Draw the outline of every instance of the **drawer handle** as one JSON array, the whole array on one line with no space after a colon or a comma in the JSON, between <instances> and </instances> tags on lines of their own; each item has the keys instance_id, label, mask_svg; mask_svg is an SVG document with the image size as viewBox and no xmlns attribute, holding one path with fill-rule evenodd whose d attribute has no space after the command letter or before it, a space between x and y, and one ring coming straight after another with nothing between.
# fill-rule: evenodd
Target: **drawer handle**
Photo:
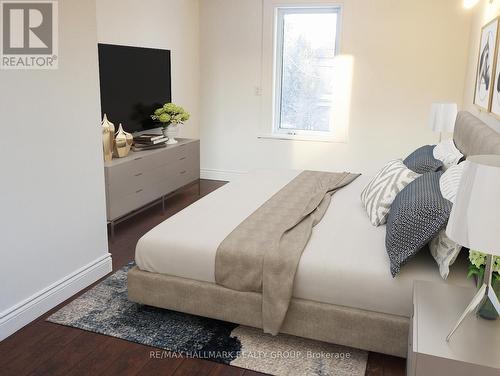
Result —
<instances>
[{"instance_id":1,"label":"drawer handle","mask_svg":"<svg viewBox=\"0 0 500 376\"><path fill-rule=\"evenodd\" d=\"M143 191L143 189L140 189L136 191L136 195L137 194Z\"/></svg>"},{"instance_id":2,"label":"drawer handle","mask_svg":"<svg viewBox=\"0 0 500 376\"><path fill-rule=\"evenodd\" d=\"M183 170L179 173L182 174L184 174L188 171L184 170Z\"/></svg>"},{"instance_id":3,"label":"drawer handle","mask_svg":"<svg viewBox=\"0 0 500 376\"><path fill-rule=\"evenodd\" d=\"M179 159L181 161L186 159L188 157L183 157Z\"/></svg>"},{"instance_id":4,"label":"drawer handle","mask_svg":"<svg viewBox=\"0 0 500 376\"><path fill-rule=\"evenodd\" d=\"M144 174L142 173L138 173L133 176L137 177L141 176Z\"/></svg>"},{"instance_id":5,"label":"drawer handle","mask_svg":"<svg viewBox=\"0 0 500 376\"><path fill-rule=\"evenodd\" d=\"M133 159L135 160L138 161L136 160L140 160L143 158L141 157L137 157Z\"/></svg>"}]
</instances>

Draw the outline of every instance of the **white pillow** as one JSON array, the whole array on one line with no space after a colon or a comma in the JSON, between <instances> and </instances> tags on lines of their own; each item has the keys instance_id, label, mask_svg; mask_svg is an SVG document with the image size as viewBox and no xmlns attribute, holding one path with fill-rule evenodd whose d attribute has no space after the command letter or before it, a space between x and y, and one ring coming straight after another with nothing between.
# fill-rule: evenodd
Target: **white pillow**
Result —
<instances>
[{"instance_id":1,"label":"white pillow","mask_svg":"<svg viewBox=\"0 0 500 376\"><path fill-rule=\"evenodd\" d=\"M447 279L450 267L455 261L461 251L462 247L447 237L445 230L444 228L429 244L430 251L439 267L441 278ZM461 163L451 167L443 173L440 179L440 189L443 197L454 204L460 181L462 175L465 163Z\"/></svg>"},{"instance_id":2,"label":"white pillow","mask_svg":"<svg viewBox=\"0 0 500 376\"><path fill-rule=\"evenodd\" d=\"M361 200L367 212L373 226L378 226L386 223L390 207L398 193L406 186L421 175L407 168L401 159L397 159L389 162L372 180L364 189L361 194Z\"/></svg>"},{"instance_id":3,"label":"white pillow","mask_svg":"<svg viewBox=\"0 0 500 376\"><path fill-rule=\"evenodd\" d=\"M445 229L442 229L439 233L429 244L430 251L436 262L438 264L441 277L446 280L449 274L450 267L455 261L461 251L462 247L447 237Z\"/></svg>"},{"instance_id":4,"label":"white pillow","mask_svg":"<svg viewBox=\"0 0 500 376\"><path fill-rule=\"evenodd\" d=\"M459 185L464 169L465 163L461 163L451 167L443 173L439 181L441 193L445 199L446 199L454 204Z\"/></svg>"},{"instance_id":5,"label":"white pillow","mask_svg":"<svg viewBox=\"0 0 500 376\"><path fill-rule=\"evenodd\" d=\"M434 158L440 160L443 164L443 169L446 170L453 165L457 165L460 160L463 156L463 155L456 147L453 140L449 139L450 140L445 140L441 142L434 148L433 153Z\"/></svg>"}]
</instances>

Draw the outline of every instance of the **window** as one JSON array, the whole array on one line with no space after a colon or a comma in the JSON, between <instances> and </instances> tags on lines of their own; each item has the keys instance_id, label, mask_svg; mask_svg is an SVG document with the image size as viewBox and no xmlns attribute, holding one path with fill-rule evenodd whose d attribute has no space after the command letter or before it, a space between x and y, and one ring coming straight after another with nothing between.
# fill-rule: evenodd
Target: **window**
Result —
<instances>
[{"instance_id":1,"label":"window","mask_svg":"<svg viewBox=\"0 0 500 376\"><path fill-rule=\"evenodd\" d=\"M335 125L333 121L334 81L334 58L338 52L338 43L340 32L340 7L291 8L277 8L276 31L275 71L274 104L274 133L285 135L310 136L327 137L333 133Z\"/></svg>"}]
</instances>

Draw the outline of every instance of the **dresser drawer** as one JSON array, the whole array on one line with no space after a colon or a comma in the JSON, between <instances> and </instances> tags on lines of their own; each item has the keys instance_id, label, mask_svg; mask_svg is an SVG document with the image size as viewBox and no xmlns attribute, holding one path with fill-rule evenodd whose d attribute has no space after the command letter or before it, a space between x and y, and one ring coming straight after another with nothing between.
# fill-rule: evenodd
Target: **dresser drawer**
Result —
<instances>
[{"instance_id":1,"label":"dresser drawer","mask_svg":"<svg viewBox=\"0 0 500 376\"><path fill-rule=\"evenodd\" d=\"M188 143L182 144L175 148L175 153L170 156L176 160L181 161L185 159L189 156L193 156L196 152L197 153L199 158L199 142L192 142Z\"/></svg>"},{"instance_id":2,"label":"dresser drawer","mask_svg":"<svg viewBox=\"0 0 500 376\"><path fill-rule=\"evenodd\" d=\"M106 182L108 186L122 185L131 181L136 177L143 175L147 172L175 162L185 156L189 150L181 147L167 147L167 148L155 151L148 155L144 152L134 153L138 155L125 163L111 167L107 167L105 170L106 176Z\"/></svg>"},{"instance_id":3,"label":"dresser drawer","mask_svg":"<svg viewBox=\"0 0 500 376\"><path fill-rule=\"evenodd\" d=\"M199 166L198 164L198 168L193 168L193 164L191 164L191 166L187 168L182 169L179 173L181 177L180 182L180 186L183 186L187 184L197 180L200 179L200 173Z\"/></svg>"},{"instance_id":4,"label":"dresser drawer","mask_svg":"<svg viewBox=\"0 0 500 376\"><path fill-rule=\"evenodd\" d=\"M188 155L193 155L194 157L196 154L199 159L200 151L200 142L198 141L193 141L193 142L186 144L186 145L185 149Z\"/></svg>"},{"instance_id":5,"label":"dresser drawer","mask_svg":"<svg viewBox=\"0 0 500 376\"><path fill-rule=\"evenodd\" d=\"M168 163L160 166L153 169L149 169L135 174L126 178L123 176L115 176L115 179L110 179L107 188L107 192L109 196L121 196L131 194L140 189L144 189L148 187L151 187L166 179L170 176L177 170L175 161L171 161Z\"/></svg>"},{"instance_id":6,"label":"dresser drawer","mask_svg":"<svg viewBox=\"0 0 500 376\"><path fill-rule=\"evenodd\" d=\"M158 187L141 188L131 194L119 196L114 196L108 197L107 214L109 220L113 220L131 212L163 196L158 191Z\"/></svg>"},{"instance_id":7,"label":"dresser drawer","mask_svg":"<svg viewBox=\"0 0 500 376\"><path fill-rule=\"evenodd\" d=\"M177 169L177 173L179 177L179 187L187 184L195 180L199 179L200 175L199 155L199 151L195 151L194 153L188 154L188 156L181 160L179 164Z\"/></svg>"},{"instance_id":8,"label":"dresser drawer","mask_svg":"<svg viewBox=\"0 0 500 376\"><path fill-rule=\"evenodd\" d=\"M195 180L199 179L199 162L193 161L191 157L188 157L176 163L172 166L173 168L169 170L167 178L163 181L159 183L160 189L166 194L170 193L174 191ZM198 164L198 169L192 168Z\"/></svg>"}]
</instances>

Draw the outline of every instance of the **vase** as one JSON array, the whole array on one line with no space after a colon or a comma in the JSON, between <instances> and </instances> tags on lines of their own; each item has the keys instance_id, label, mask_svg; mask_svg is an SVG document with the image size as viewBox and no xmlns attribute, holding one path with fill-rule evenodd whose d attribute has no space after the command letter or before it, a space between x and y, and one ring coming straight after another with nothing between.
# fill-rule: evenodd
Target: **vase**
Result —
<instances>
[{"instance_id":1,"label":"vase","mask_svg":"<svg viewBox=\"0 0 500 376\"><path fill-rule=\"evenodd\" d=\"M112 160L113 156L113 152L114 138L115 129L114 124L109 121L105 113L101 124L102 128L103 146L104 161L108 162Z\"/></svg>"},{"instance_id":2,"label":"vase","mask_svg":"<svg viewBox=\"0 0 500 376\"><path fill-rule=\"evenodd\" d=\"M484 319L489 320L496 320L499 316L495 308L489 299L488 299L479 307L478 312L478 316ZM497 297L500 297L500 280L493 278L492 284L494 292L496 293ZM483 278L478 278L478 287L482 286L483 282Z\"/></svg>"},{"instance_id":3,"label":"vase","mask_svg":"<svg viewBox=\"0 0 500 376\"><path fill-rule=\"evenodd\" d=\"M119 124L119 128L117 133L115 135L113 154L117 157L120 158L126 157L129 153L133 142L133 136L129 133L123 130L122 124Z\"/></svg>"},{"instance_id":4,"label":"vase","mask_svg":"<svg viewBox=\"0 0 500 376\"><path fill-rule=\"evenodd\" d=\"M179 142L175 139L177 137L179 130L179 129L178 125L175 125L171 124L162 129L164 134L168 139L166 143L167 145L171 145Z\"/></svg>"}]
</instances>

